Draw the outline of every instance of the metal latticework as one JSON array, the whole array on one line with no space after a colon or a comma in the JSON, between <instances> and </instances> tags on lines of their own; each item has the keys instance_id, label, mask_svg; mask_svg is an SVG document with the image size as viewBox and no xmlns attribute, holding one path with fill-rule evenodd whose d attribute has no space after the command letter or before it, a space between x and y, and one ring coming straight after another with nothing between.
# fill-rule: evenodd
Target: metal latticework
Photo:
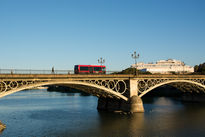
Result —
<instances>
[{"instance_id":1,"label":"metal latticework","mask_svg":"<svg viewBox=\"0 0 205 137\"><path fill-rule=\"evenodd\" d=\"M140 97L141 97L153 89L167 84L175 87L185 92L188 91L197 91L198 93L198 90L205 91L205 79L203 78L192 79L188 79L184 78L185 79L178 78L180 79L173 78L175 79L169 78L157 78L151 79L147 78L145 79L139 79L137 85L138 83L138 93Z\"/></svg>"},{"instance_id":2,"label":"metal latticework","mask_svg":"<svg viewBox=\"0 0 205 137\"><path fill-rule=\"evenodd\" d=\"M99 85L97 86L102 86L109 89L121 94L124 94L128 88L128 87L125 81L123 80L82 80L82 82L86 82L92 84Z\"/></svg>"},{"instance_id":3,"label":"metal latticework","mask_svg":"<svg viewBox=\"0 0 205 137\"><path fill-rule=\"evenodd\" d=\"M95 85L101 86L106 88L112 90L121 94L124 94L126 91L128 87L127 86L126 82L123 80L79 80L79 82L84 82ZM46 82L49 82L49 80L18 80L16 81L12 80L10 81L0 81L0 92L6 92L14 89L21 88L25 87L25 88L29 86L30 88L31 86L34 87L38 84L42 84Z\"/></svg>"},{"instance_id":4,"label":"metal latticework","mask_svg":"<svg viewBox=\"0 0 205 137\"><path fill-rule=\"evenodd\" d=\"M6 92L16 89L21 88L25 88L29 87L28 88L32 86L32 87L36 87L34 86L39 83L48 82L44 80L7 80L5 81L0 81L0 93L5 92Z\"/></svg>"},{"instance_id":5,"label":"metal latticework","mask_svg":"<svg viewBox=\"0 0 205 137\"><path fill-rule=\"evenodd\" d=\"M56 80L50 79L52 80L25 80L18 80L8 79L6 80L0 81L0 97L14 93L22 90L36 87L40 86L49 85L63 85L74 88L78 89L82 89L82 91L84 91L99 97L101 96L106 97L111 97L122 98L126 100L128 99L122 95L128 90L128 84L124 81L126 80L114 80L106 79L80 80L64 80L66 79L61 80L61 79Z\"/></svg>"}]
</instances>

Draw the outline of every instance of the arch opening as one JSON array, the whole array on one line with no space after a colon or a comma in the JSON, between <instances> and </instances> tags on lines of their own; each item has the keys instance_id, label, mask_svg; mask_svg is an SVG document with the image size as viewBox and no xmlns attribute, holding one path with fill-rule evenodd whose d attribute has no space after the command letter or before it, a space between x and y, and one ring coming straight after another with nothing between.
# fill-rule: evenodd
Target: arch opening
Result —
<instances>
[{"instance_id":1,"label":"arch opening","mask_svg":"<svg viewBox=\"0 0 205 137\"><path fill-rule=\"evenodd\" d=\"M139 96L140 97L142 97L149 92L159 87L166 85L172 86L178 89L183 92L188 92L189 90L187 89L192 89L189 91L193 91L191 92L195 91L199 93L199 92L201 93L203 92L204 94L205 90L205 85L202 84L194 81L186 80L171 80L169 81L165 81L157 84L147 89L142 92L141 93ZM182 88L182 87L186 87L186 88ZM188 86L190 88L187 88Z\"/></svg>"},{"instance_id":2,"label":"arch opening","mask_svg":"<svg viewBox=\"0 0 205 137\"><path fill-rule=\"evenodd\" d=\"M168 84L167 84L165 85L164 85L157 87L144 95L143 97L142 95L142 98L149 97L178 97L182 95L183 93L182 91L177 88L172 86Z\"/></svg>"}]
</instances>

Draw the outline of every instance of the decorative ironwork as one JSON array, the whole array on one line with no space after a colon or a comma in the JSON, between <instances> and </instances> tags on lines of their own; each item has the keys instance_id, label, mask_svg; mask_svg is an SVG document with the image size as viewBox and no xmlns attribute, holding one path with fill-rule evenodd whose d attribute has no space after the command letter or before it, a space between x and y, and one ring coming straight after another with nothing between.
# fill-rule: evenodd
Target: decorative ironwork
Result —
<instances>
[{"instance_id":1,"label":"decorative ironwork","mask_svg":"<svg viewBox=\"0 0 205 137\"><path fill-rule=\"evenodd\" d=\"M151 79L139 79L137 85L138 83L138 92L140 96L142 96L150 90L154 88L158 87L162 85L167 85L165 84L171 85L183 91L188 91L188 89L195 90L198 92L198 89L203 89L204 92L205 90L204 91L205 87L205 79L201 78L203 79L198 78L196 79L175 79L177 78L173 79L159 78L153 79L153 78Z\"/></svg>"},{"instance_id":2,"label":"decorative ironwork","mask_svg":"<svg viewBox=\"0 0 205 137\"><path fill-rule=\"evenodd\" d=\"M81 81L96 85L101 86L106 88L117 92L117 93L124 94L128 88L128 87L125 81L123 80L83 80Z\"/></svg>"},{"instance_id":3,"label":"decorative ironwork","mask_svg":"<svg viewBox=\"0 0 205 137\"><path fill-rule=\"evenodd\" d=\"M6 92L12 90L25 87L25 88L29 86L36 85L34 84L45 82L42 80L43 81L35 80L15 80L17 81L13 80L8 80L4 81L0 81L0 93L2 92Z\"/></svg>"},{"instance_id":4,"label":"decorative ironwork","mask_svg":"<svg viewBox=\"0 0 205 137\"><path fill-rule=\"evenodd\" d=\"M124 94L128 88L127 84L126 83L124 80L77 80L73 81L76 82L83 82L95 85L106 88L121 94ZM4 81L0 81L0 93L6 92L20 88L33 87L35 87L35 85L40 83L42 84L46 82L49 82L49 80L15 80L17 81L13 80L10 81L8 80ZM72 84L72 81L71 82Z\"/></svg>"}]
</instances>

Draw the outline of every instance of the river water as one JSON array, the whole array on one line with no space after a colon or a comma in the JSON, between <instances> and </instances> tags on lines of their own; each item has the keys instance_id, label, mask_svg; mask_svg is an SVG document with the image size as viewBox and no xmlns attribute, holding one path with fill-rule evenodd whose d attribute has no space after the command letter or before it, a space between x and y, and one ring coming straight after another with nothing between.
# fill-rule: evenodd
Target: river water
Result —
<instances>
[{"instance_id":1,"label":"river water","mask_svg":"<svg viewBox=\"0 0 205 137\"><path fill-rule=\"evenodd\" d=\"M205 136L205 104L197 103L183 103L174 99L162 97L154 98L145 98L144 103L145 113L127 114L104 112L98 112L96 108L97 106L97 98L92 96L80 96L80 94L63 93L53 92L48 92L45 90L27 90L13 94L0 99L0 119L7 127L0 135L3 137L139 137L139 136L143 137L176 136L196 137Z\"/></svg>"}]
</instances>

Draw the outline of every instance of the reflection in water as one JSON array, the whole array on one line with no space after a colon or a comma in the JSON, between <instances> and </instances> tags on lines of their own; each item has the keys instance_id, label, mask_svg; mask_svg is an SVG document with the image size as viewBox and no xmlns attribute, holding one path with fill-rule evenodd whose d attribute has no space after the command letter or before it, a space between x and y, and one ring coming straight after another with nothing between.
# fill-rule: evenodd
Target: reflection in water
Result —
<instances>
[{"instance_id":1,"label":"reflection in water","mask_svg":"<svg viewBox=\"0 0 205 137\"><path fill-rule=\"evenodd\" d=\"M130 124L129 130L130 128L130 133L129 131L130 136L141 136L145 135L145 133L144 129L146 128L145 125L144 113L138 113L134 114L131 118L130 122L129 126Z\"/></svg>"},{"instance_id":2,"label":"reflection in water","mask_svg":"<svg viewBox=\"0 0 205 137\"><path fill-rule=\"evenodd\" d=\"M120 114L112 113L100 112L99 115L100 125L99 127L100 131L100 135L103 136L123 136L139 136L143 134L144 124L144 113L140 113L132 115Z\"/></svg>"},{"instance_id":3,"label":"reflection in water","mask_svg":"<svg viewBox=\"0 0 205 137\"><path fill-rule=\"evenodd\" d=\"M170 100L165 98L166 97L161 97L157 98L157 100L155 100L154 104L157 105L171 106L173 105L173 101Z\"/></svg>"},{"instance_id":4,"label":"reflection in water","mask_svg":"<svg viewBox=\"0 0 205 137\"><path fill-rule=\"evenodd\" d=\"M159 136L205 136L205 121L204 117L205 113L205 105L197 103L198 104L184 104L171 98L143 98L145 113L125 114L118 113L100 112L97 111L97 98L92 96L81 96L78 94L73 95L65 93L49 92L38 90L32 90L17 93L0 99L0 119L8 126L1 135L6 137L9 136L20 136L24 137L31 136L45 136L54 137L58 136L63 137L74 137L78 136L87 137L103 137L107 136L112 137L118 137Z\"/></svg>"}]
</instances>

